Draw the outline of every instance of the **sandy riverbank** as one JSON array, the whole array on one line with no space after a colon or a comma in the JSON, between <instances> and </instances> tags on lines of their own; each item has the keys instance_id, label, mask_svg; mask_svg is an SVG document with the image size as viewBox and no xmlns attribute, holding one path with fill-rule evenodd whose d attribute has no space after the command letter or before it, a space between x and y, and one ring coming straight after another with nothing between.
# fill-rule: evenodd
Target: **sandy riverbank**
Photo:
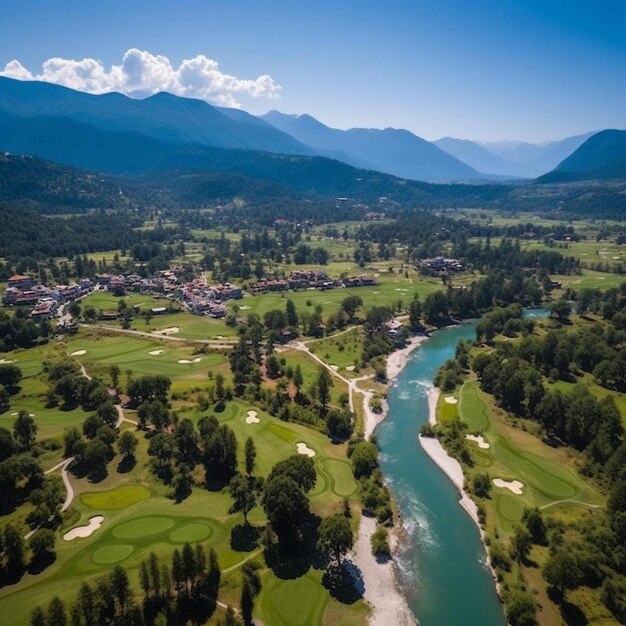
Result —
<instances>
[{"instance_id":1,"label":"sandy riverbank","mask_svg":"<svg viewBox=\"0 0 626 626\"><path fill-rule=\"evenodd\" d=\"M406 347L395 351L387 356L387 378L390 384L394 381L407 364L411 353L414 350L429 337L425 335L422 335L410 338ZM364 397L364 438L369 439L378 425L385 419L388 411L388 405L386 400L382 399L382 409L380 413L376 413L370 409L370 401L374 394L370 391L360 390Z\"/></svg>"},{"instance_id":2,"label":"sandy riverbank","mask_svg":"<svg viewBox=\"0 0 626 626\"><path fill-rule=\"evenodd\" d=\"M420 435L418 439L422 448L452 482L457 488L461 496L459 503L477 525L485 550L485 563L494 578L497 593L500 597L500 586L496 573L489 560L487 546L485 542L485 535L479 521L478 508L476 504L469 496L464 487L465 479L462 467L458 461L449 455L437 438L424 437ZM429 422L433 426L437 424L436 410L440 392L438 388L434 387L428 390Z\"/></svg>"},{"instance_id":3,"label":"sandy riverbank","mask_svg":"<svg viewBox=\"0 0 626 626\"><path fill-rule=\"evenodd\" d=\"M362 576L364 587L364 597L372 607L372 612L369 622L370 626L414 626L417 622L405 598L400 591L396 577L395 566L392 559L380 562L371 553L371 537L377 527L377 522L375 518L362 516L360 521L359 530L351 558L354 564L358 566Z\"/></svg>"},{"instance_id":4,"label":"sandy riverbank","mask_svg":"<svg viewBox=\"0 0 626 626\"><path fill-rule=\"evenodd\" d=\"M404 368L408 362L411 352L415 349L422 343L428 339L428 335L418 335L410 338L406 347L395 351L388 356L387 363L387 379L391 382L395 379Z\"/></svg>"},{"instance_id":5,"label":"sandy riverbank","mask_svg":"<svg viewBox=\"0 0 626 626\"><path fill-rule=\"evenodd\" d=\"M475 522L479 526L478 509L476 504L464 490L464 476L462 468L459 462L448 454L437 438L425 437L419 436L419 440L420 444L426 453L431 458L453 483L459 491L461 496L459 503ZM438 389L434 387L428 390L429 418L429 423L434 426L436 423L436 409L440 393Z\"/></svg>"}]
</instances>

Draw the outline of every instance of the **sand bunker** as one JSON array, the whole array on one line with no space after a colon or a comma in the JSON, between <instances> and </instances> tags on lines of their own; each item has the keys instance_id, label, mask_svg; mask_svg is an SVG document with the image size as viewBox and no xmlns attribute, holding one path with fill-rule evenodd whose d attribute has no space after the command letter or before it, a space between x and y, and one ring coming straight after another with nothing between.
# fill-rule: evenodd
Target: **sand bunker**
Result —
<instances>
[{"instance_id":1,"label":"sand bunker","mask_svg":"<svg viewBox=\"0 0 626 626\"><path fill-rule=\"evenodd\" d=\"M86 350L84 349L80 349L82 350L77 350L71 353L70 352L70 356L80 356L86 354Z\"/></svg>"},{"instance_id":2,"label":"sand bunker","mask_svg":"<svg viewBox=\"0 0 626 626\"><path fill-rule=\"evenodd\" d=\"M90 517L88 525L76 527L64 534L63 539L67 541L70 541L76 538L84 538L88 537L100 527L104 519L101 515Z\"/></svg>"},{"instance_id":3,"label":"sand bunker","mask_svg":"<svg viewBox=\"0 0 626 626\"><path fill-rule=\"evenodd\" d=\"M465 434L465 439L476 442L481 449L488 449L490 448L490 444L485 441L483 437L484 436L478 435L479 436L471 435L467 434L466 436Z\"/></svg>"},{"instance_id":4,"label":"sand bunker","mask_svg":"<svg viewBox=\"0 0 626 626\"><path fill-rule=\"evenodd\" d=\"M12 412L11 415L13 417L19 415L19 412L15 411L17 412Z\"/></svg>"},{"instance_id":5,"label":"sand bunker","mask_svg":"<svg viewBox=\"0 0 626 626\"><path fill-rule=\"evenodd\" d=\"M301 454L311 457L315 456L315 451L308 447L305 443L300 442L296 444L298 453Z\"/></svg>"},{"instance_id":6,"label":"sand bunker","mask_svg":"<svg viewBox=\"0 0 626 626\"><path fill-rule=\"evenodd\" d=\"M513 493L517 495L522 495L523 483L517 480L510 481L506 481L502 479L496 478L491 482L497 487L509 489Z\"/></svg>"},{"instance_id":7,"label":"sand bunker","mask_svg":"<svg viewBox=\"0 0 626 626\"><path fill-rule=\"evenodd\" d=\"M202 358L198 357L192 360L184 359L178 360L178 363L181 364L186 364L197 363L201 362Z\"/></svg>"},{"instance_id":8,"label":"sand bunker","mask_svg":"<svg viewBox=\"0 0 626 626\"><path fill-rule=\"evenodd\" d=\"M248 310L252 307L245 305L243 305L238 308L241 310Z\"/></svg>"},{"instance_id":9,"label":"sand bunker","mask_svg":"<svg viewBox=\"0 0 626 626\"><path fill-rule=\"evenodd\" d=\"M450 404L457 404L457 399L452 396L449 396L445 397L445 402L449 403Z\"/></svg>"},{"instance_id":10,"label":"sand bunker","mask_svg":"<svg viewBox=\"0 0 626 626\"><path fill-rule=\"evenodd\" d=\"M154 330L154 334L161 335L166 335L175 334L181 331L179 327L169 327L161 330L155 331Z\"/></svg>"},{"instance_id":11,"label":"sand bunker","mask_svg":"<svg viewBox=\"0 0 626 626\"><path fill-rule=\"evenodd\" d=\"M17 360L5 359L0 359L0 364L9 364L17 362L15 361Z\"/></svg>"},{"instance_id":12,"label":"sand bunker","mask_svg":"<svg viewBox=\"0 0 626 626\"><path fill-rule=\"evenodd\" d=\"M164 349L157 349L149 352L148 354L152 356L158 356L164 353Z\"/></svg>"},{"instance_id":13,"label":"sand bunker","mask_svg":"<svg viewBox=\"0 0 626 626\"><path fill-rule=\"evenodd\" d=\"M345 370L351 372L355 370L355 365L345 366Z\"/></svg>"},{"instance_id":14,"label":"sand bunker","mask_svg":"<svg viewBox=\"0 0 626 626\"><path fill-rule=\"evenodd\" d=\"M257 416L257 411L252 410L248 410L247 412L246 421L247 424L251 424L260 423L260 419Z\"/></svg>"}]
</instances>

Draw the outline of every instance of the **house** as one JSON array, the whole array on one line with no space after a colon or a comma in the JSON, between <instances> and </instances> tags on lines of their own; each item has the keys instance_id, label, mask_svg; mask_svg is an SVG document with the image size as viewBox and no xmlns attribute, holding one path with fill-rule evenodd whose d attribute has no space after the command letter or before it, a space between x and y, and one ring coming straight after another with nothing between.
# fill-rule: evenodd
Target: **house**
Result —
<instances>
[{"instance_id":1,"label":"house","mask_svg":"<svg viewBox=\"0 0 626 626\"><path fill-rule=\"evenodd\" d=\"M27 290L32 288L34 284L33 279L27 276L17 274L12 276L8 280L8 287L17 289L22 290Z\"/></svg>"}]
</instances>

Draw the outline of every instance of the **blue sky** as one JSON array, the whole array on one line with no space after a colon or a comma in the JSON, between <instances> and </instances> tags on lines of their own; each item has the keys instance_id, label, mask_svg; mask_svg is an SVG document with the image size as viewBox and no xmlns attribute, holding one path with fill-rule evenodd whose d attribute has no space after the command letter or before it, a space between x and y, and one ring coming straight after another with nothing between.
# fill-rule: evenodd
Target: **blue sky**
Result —
<instances>
[{"instance_id":1,"label":"blue sky","mask_svg":"<svg viewBox=\"0 0 626 626\"><path fill-rule=\"evenodd\" d=\"M126 51L133 48L167 58L175 70L183 60L202 55L219 63L219 73L209 89L221 103L236 102L255 114L273 108L292 113L308 112L331 126L403 127L431 140L445 135L486 140L518 139L538 142L602 128L626 126L626 2L559 0L412 0L361 1L175 0L88 0L21 0L3 8L0 24L0 69L14 59L35 76L41 73L42 63L52 57L77 60L87 57L100 61L107 73L112 65L120 65ZM255 80L265 74L272 79Z\"/></svg>"}]
</instances>

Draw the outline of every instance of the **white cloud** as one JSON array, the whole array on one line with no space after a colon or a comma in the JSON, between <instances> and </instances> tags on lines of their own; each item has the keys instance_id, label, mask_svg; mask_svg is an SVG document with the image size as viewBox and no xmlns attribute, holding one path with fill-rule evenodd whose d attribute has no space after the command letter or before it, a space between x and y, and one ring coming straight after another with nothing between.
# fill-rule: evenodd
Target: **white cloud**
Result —
<instances>
[{"instance_id":1,"label":"white cloud","mask_svg":"<svg viewBox=\"0 0 626 626\"><path fill-rule=\"evenodd\" d=\"M78 90L96 94L114 91L141 97L164 91L183 96L197 98L225 106L239 107L238 96L243 94L251 97L272 99L278 97L281 87L267 73L254 79L244 79L221 72L216 61L202 54L185 60L175 69L167 57L132 48L125 53L121 65L112 65L108 70L100 60L88 58L79 61L54 57L45 61L39 74L32 73L17 60L13 60L6 64L0 75L21 80L37 80L59 84Z\"/></svg>"}]
</instances>

